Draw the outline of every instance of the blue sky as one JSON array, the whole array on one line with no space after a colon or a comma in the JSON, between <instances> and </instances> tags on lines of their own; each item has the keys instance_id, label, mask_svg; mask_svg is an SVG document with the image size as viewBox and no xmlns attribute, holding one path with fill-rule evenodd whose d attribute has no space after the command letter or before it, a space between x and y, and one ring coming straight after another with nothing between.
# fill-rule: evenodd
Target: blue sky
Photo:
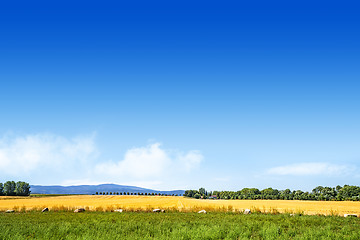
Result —
<instances>
[{"instance_id":1,"label":"blue sky","mask_svg":"<svg viewBox=\"0 0 360 240\"><path fill-rule=\"evenodd\" d=\"M116 1L63 1L58 3L17 1L16 3L1 3L0 12L0 182L10 179L27 181L33 184L92 184L109 182L162 189L183 189L204 187L214 190L236 190L246 187L272 187L310 190L317 185L333 186L347 184L359 185L360 151L360 28L359 4L354 1L304 1L300 2L278 1L228 1L224 2L210 1L138 1L134 2Z\"/></svg>"}]
</instances>

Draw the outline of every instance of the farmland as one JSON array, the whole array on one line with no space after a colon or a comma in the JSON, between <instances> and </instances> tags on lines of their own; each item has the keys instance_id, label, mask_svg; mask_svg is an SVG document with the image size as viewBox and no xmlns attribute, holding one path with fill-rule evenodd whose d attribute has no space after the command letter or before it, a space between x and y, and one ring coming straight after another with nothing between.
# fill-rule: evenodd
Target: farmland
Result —
<instances>
[{"instance_id":1,"label":"farmland","mask_svg":"<svg viewBox=\"0 0 360 240\"><path fill-rule=\"evenodd\" d=\"M50 211L65 210L70 210L81 207L91 211L110 211L118 208L122 208L126 211L150 211L155 208L161 208L173 211L188 212L192 212L204 209L210 212L214 211L231 212L240 212L248 208L256 212L281 213L300 213L308 215L342 215L346 213L355 214L360 214L360 202L344 201L339 202L335 201L309 201L287 200L205 200L180 197L166 196L120 196L78 195L67 195L63 196L25 197L0 197L0 211L4 211L8 209L13 209L16 211L23 211L40 210L45 207L49 207Z\"/></svg>"},{"instance_id":2,"label":"farmland","mask_svg":"<svg viewBox=\"0 0 360 240\"><path fill-rule=\"evenodd\" d=\"M360 202L334 202L282 200L203 200L180 197L152 196L112 196L80 195L63 195L57 196L45 195L41 196L37 195L32 197L0 197L0 239L162 239L303 239L357 239L360 234L360 218L346 217L337 216L346 213L360 214ZM83 213L72 213L74 209L81 207L88 209ZM166 209L166 213L151 213L154 208ZM241 213L246 208L251 208L254 214L246 215ZM195 212L201 209L205 209L209 212L203 215ZM111 211L121 207L125 211L121 213ZM40 210L47 206L51 211L42 213ZM14 209L15 213L4 213L8 209ZM287 213L295 213L294 217Z\"/></svg>"}]
</instances>

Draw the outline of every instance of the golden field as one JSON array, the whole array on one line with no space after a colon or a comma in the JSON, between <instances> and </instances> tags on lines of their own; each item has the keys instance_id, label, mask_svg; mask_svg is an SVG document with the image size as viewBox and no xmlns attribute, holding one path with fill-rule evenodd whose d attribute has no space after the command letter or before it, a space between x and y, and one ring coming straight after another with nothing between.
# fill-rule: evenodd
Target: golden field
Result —
<instances>
[{"instance_id":1,"label":"golden field","mask_svg":"<svg viewBox=\"0 0 360 240\"><path fill-rule=\"evenodd\" d=\"M182 211L197 211L203 209L210 211L242 211L248 208L256 211L278 213L300 213L312 215L316 214L333 215L342 215L346 213L356 214L360 215L360 202L340 201L342 202L330 201L308 201L286 200L206 200L169 196L128 196L108 195L104 196L100 195L70 195L66 196L27 197L0 197L0 211L11 209L18 211L40 210L47 206L50 210L70 210L81 207L85 208L92 211L110 211L119 208L130 211L142 210L143 211L149 211L155 208Z\"/></svg>"}]
</instances>

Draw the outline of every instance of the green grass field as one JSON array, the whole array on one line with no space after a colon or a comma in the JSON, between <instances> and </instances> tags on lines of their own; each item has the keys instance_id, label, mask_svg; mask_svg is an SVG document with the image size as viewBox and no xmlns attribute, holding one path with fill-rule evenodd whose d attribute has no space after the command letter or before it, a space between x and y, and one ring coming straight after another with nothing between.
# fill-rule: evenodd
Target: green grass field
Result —
<instances>
[{"instance_id":1,"label":"green grass field","mask_svg":"<svg viewBox=\"0 0 360 240\"><path fill-rule=\"evenodd\" d=\"M124 213L98 212L75 213L69 212L49 212L45 213L35 212L25 213L0 213L0 239L360 239L360 219L329 216L291 216L284 214L275 215L265 214L257 214L247 215L231 213L210 213L206 214L186 213L161 213L129 212Z\"/></svg>"}]
</instances>

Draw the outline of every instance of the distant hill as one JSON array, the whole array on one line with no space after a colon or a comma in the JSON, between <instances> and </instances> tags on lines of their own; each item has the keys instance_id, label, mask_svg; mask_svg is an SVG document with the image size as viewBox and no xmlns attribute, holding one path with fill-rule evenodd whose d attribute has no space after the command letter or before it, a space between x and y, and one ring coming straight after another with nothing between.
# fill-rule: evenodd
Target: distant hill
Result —
<instances>
[{"instance_id":1,"label":"distant hill","mask_svg":"<svg viewBox=\"0 0 360 240\"><path fill-rule=\"evenodd\" d=\"M136 193L151 193L170 194L170 195L174 194L183 195L185 191L183 190L160 191L133 186L129 186L112 184L103 184L99 185L89 185L67 186L51 186L31 185L30 190L32 194L85 194L89 195L94 194L97 192L119 192L125 193L123 192Z\"/></svg>"}]
</instances>

